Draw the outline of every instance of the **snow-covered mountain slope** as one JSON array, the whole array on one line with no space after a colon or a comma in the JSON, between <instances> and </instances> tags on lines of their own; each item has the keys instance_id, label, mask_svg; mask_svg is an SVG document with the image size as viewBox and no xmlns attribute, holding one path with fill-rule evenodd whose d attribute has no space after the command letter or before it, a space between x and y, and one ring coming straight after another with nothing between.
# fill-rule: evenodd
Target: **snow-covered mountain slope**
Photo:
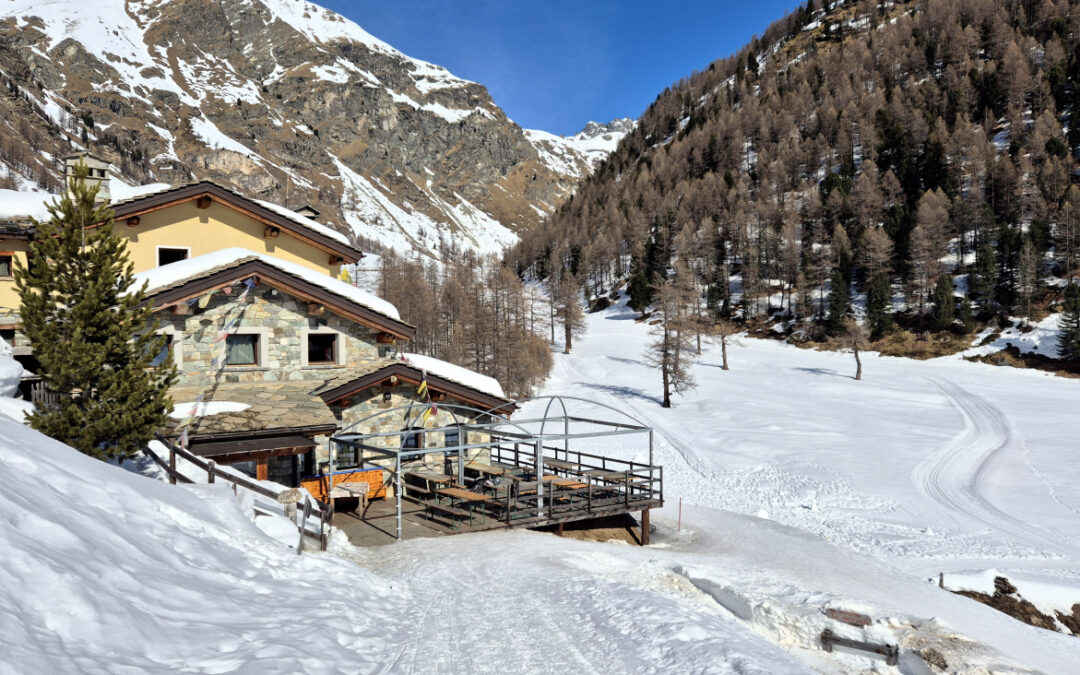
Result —
<instances>
[{"instance_id":1,"label":"snow-covered mountain slope","mask_svg":"<svg viewBox=\"0 0 1080 675\"><path fill-rule=\"evenodd\" d=\"M85 145L114 163L129 182L213 180L285 206L313 203L338 227L383 244L436 256L455 246L493 253L516 241L516 233L535 224L573 188L605 146L584 138L562 146L558 164L546 161L548 151L507 118L482 85L458 78L439 66L408 57L340 15L303 0L105 0L98 2L11 0L0 6L0 79L14 95L1 102L0 188L57 187L60 155Z\"/></svg>"},{"instance_id":2,"label":"snow-covered mountain slope","mask_svg":"<svg viewBox=\"0 0 1080 675\"><path fill-rule=\"evenodd\" d=\"M584 177L617 148L619 141L634 129L636 123L629 118L620 118L606 124L589 122L581 132L572 136L560 136L539 130L525 130L526 136L538 149L542 161L550 168L557 173ZM587 163L580 162L582 156L588 159Z\"/></svg>"}]
</instances>

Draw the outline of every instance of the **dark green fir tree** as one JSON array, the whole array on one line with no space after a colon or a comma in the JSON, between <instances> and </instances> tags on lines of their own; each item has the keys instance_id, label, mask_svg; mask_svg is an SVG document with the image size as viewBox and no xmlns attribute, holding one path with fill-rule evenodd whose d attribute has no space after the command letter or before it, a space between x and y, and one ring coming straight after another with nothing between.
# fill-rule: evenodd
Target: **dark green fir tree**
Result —
<instances>
[{"instance_id":1,"label":"dark green fir tree","mask_svg":"<svg viewBox=\"0 0 1080 675\"><path fill-rule=\"evenodd\" d=\"M957 319L959 320L961 330L965 335L970 333L975 329L976 324L973 307L969 298L965 298L961 303L957 311Z\"/></svg>"},{"instance_id":2,"label":"dark green fir tree","mask_svg":"<svg viewBox=\"0 0 1080 675\"><path fill-rule=\"evenodd\" d=\"M951 277L947 274L939 277L932 292L933 306L931 312L931 317L935 328L939 330L946 330L950 328L956 319L956 304L954 294L954 288Z\"/></svg>"},{"instance_id":3,"label":"dark green fir tree","mask_svg":"<svg viewBox=\"0 0 1080 675\"><path fill-rule=\"evenodd\" d=\"M838 335L844 330L847 318L851 310L851 304L850 291L841 270L837 269L833 273L830 285L829 306L826 322L827 331L832 335Z\"/></svg>"},{"instance_id":4,"label":"dark green fir tree","mask_svg":"<svg viewBox=\"0 0 1080 675\"><path fill-rule=\"evenodd\" d=\"M872 338L879 338L891 328L893 321L891 311L891 284L887 272L880 271L874 275L867 293L867 316Z\"/></svg>"},{"instance_id":5,"label":"dark green fir tree","mask_svg":"<svg viewBox=\"0 0 1080 675\"><path fill-rule=\"evenodd\" d=\"M96 201L98 186L86 183L87 169L81 164L69 182L67 194L49 206L50 220L36 224L36 236L29 246L29 266L15 264L15 284L21 300L20 315L23 330L40 365L40 375L59 400L53 405L39 403L26 420L35 429L94 457L119 459L132 456L164 424L171 405L167 389L176 377L171 358L155 369L153 362L166 345L166 337L156 334L150 306L145 303L145 287L134 289L133 269L123 239L113 231L111 209Z\"/></svg>"},{"instance_id":6,"label":"dark green fir tree","mask_svg":"<svg viewBox=\"0 0 1080 675\"><path fill-rule=\"evenodd\" d=\"M1080 285L1073 283L1067 286L1065 290L1065 299L1062 313L1059 323L1058 346L1058 354L1060 358L1075 362L1080 361Z\"/></svg>"}]
</instances>

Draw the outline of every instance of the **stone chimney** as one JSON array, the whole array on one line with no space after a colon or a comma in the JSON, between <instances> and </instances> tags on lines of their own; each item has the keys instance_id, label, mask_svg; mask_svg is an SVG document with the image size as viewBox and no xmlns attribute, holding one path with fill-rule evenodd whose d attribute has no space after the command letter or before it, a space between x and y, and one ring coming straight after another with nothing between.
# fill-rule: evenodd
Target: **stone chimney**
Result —
<instances>
[{"instance_id":1,"label":"stone chimney","mask_svg":"<svg viewBox=\"0 0 1080 675\"><path fill-rule=\"evenodd\" d=\"M98 202L111 202L110 187L110 179L109 175L110 167L109 163L87 152L80 152L64 158L65 187L69 179L75 175L75 169L80 163L84 163L88 169L87 183L91 186L97 183L100 187L97 197Z\"/></svg>"}]
</instances>

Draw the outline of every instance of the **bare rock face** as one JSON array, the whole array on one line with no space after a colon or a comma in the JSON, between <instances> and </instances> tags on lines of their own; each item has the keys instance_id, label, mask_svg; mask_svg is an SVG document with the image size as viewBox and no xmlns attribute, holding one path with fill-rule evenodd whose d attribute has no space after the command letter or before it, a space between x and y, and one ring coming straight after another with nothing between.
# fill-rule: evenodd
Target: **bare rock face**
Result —
<instances>
[{"instance_id":1,"label":"bare rock face","mask_svg":"<svg viewBox=\"0 0 1080 675\"><path fill-rule=\"evenodd\" d=\"M567 139L544 133L543 145L507 118L482 85L457 78L439 66L409 58L331 11L301 0L107 0L92 3L11 1L0 7L0 75L9 95L0 104L6 121L1 123L0 163L17 189L28 176L46 188L59 177L58 157L83 144L112 162L130 182L210 180L288 206L315 205L330 224L372 244L444 256L461 247L496 253L554 209L598 159L594 148L579 152ZM598 126L590 132L611 135L626 131Z\"/></svg>"}]
</instances>

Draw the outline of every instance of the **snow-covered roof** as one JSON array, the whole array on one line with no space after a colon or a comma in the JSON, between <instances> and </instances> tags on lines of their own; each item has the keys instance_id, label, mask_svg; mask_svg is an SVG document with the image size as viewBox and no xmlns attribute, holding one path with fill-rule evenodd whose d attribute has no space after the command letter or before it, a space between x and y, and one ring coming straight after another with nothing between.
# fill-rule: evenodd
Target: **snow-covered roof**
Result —
<instances>
[{"instance_id":1,"label":"snow-covered roof","mask_svg":"<svg viewBox=\"0 0 1080 675\"><path fill-rule=\"evenodd\" d=\"M334 294L398 321L400 317L398 310L390 303L372 294L325 274L273 256L258 253L242 248L237 247L224 249L141 272L135 275L135 287L140 286L145 281L150 292L174 286L182 282L201 277L211 272L238 265L249 260L259 260L282 271L316 285Z\"/></svg>"},{"instance_id":2,"label":"snow-covered roof","mask_svg":"<svg viewBox=\"0 0 1080 675\"><path fill-rule=\"evenodd\" d=\"M47 220L50 216L47 208L48 204L59 200L61 195L48 192L28 192L3 189L0 192L0 219L26 219ZM170 185L163 183L156 183L138 186L129 185L113 177L110 181L110 193L114 202L130 200L169 189Z\"/></svg>"},{"instance_id":3,"label":"snow-covered roof","mask_svg":"<svg viewBox=\"0 0 1080 675\"><path fill-rule=\"evenodd\" d=\"M443 378L499 398L506 398L502 386L496 379L448 362L428 356L410 353L402 353L400 359L403 363Z\"/></svg>"},{"instance_id":4,"label":"snow-covered roof","mask_svg":"<svg viewBox=\"0 0 1080 675\"><path fill-rule=\"evenodd\" d=\"M335 230L312 219L302 215L286 207L269 202L257 199L252 199L252 201L276 213L310 229L332 238L346 245L350 245L349 239L343 234Z\"/></svg>"}]
</instances>

